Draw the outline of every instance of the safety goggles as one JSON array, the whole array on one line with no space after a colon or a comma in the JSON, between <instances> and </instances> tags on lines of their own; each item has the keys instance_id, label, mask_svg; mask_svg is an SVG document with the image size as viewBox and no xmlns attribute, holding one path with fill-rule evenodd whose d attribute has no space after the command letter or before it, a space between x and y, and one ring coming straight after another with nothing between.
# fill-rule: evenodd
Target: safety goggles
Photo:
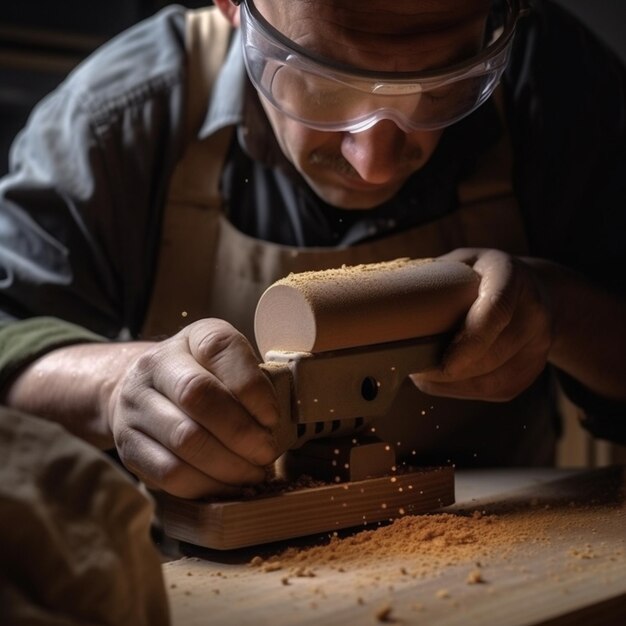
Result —
<instances>
[{"instance_id":1,"label":"safety goggles","mask_svg":"<svg viewBox=\"0 0 626 626\"><path fill-rule=\"evenodd\" d=\"M439 129L451 125L474 111L489 98L497 86L508 61L518 19L528 11L524 0L504 0L502 26L476 56L442 69L417 72L375 72L358 69L316 56L287 38L270 24L251 0L243 0L234 4L241 4L241 26L244 57L248 74L254 86L275 108L289 117L313 129L324 131L360 132L368 129L383 119L390 119L405 132Z\"/></svg>"}]
</instances>

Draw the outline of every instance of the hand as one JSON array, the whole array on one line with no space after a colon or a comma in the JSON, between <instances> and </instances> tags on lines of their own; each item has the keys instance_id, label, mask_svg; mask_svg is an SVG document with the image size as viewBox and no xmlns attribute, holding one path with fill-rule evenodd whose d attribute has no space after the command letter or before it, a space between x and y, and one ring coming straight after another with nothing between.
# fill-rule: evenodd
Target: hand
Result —
<instances>
[{"instance_id":1,"label":"hand","mask_svg":"<svg viewBox=\"0 0 626 626\"><path fill-rule=\"evenodd\" d=\"M431 395L494 401L508 401L526 389L544 369L553 340L553 323L551 310L538 275L529 264L502 252L485 249L458 249L442 258L464 262L471 266L481 277L478 296L468 312L463 325L447 350L439 368L410 376L420 390Z\"/></svg>"},{"instance_id":2,"label":"hand","mask_svg":"<svg viewBox=\"0 0 626 626\"><path fill-rule=\"evenodd\" d=\"M271 382L261 371L251 346L243 336L227 323L217 319L205 319L191 324L170 339L148 346L116 384L110 399L108 420L122 462L147 485L186 498L235 493L238 486L262 481L265 477L265 468L279 456L269 430L278 422L278 405Z\"/></svg>"}]
</instances>

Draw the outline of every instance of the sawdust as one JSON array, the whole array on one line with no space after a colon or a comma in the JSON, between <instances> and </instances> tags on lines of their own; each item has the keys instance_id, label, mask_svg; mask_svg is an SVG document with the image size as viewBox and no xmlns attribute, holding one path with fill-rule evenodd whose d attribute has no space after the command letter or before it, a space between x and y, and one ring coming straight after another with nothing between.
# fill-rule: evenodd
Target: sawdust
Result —
<instances>
[{"instance_id":1,"label":"sawdust","mask_svg":"<svg viewBox=\"0 0 626 626\"><path fill-rule=\"evenodd\" d=\"M250 563L264 571L277 566L293 574L299 567L318 576L326 569L336 572L383 571L386 581L437 576L453 566L468 564L471 569L464 574L466 584L473 585L488 582L483 575L484 567L495 561L510 561L519 549L527 550L532 546L539 550L549 545L555 538L565 534L575 537L579 532L581 543L570 547L566 552L572 562L593 559L596 555L592 546L583 540L593 529L593 521L599 512L595 507L571 509L557 507L553 509L539 503L528 502L516 509L491 513L481 510L402 517L385 526L342 537L335 533L323 544L305 548L291 547L267 558L255 557Z\"/></svg>"},{"instance_id":2,"label":"sawdust","mask_svg":"<svg viewBox=\"0 0 626 626\"><path fill-rule=\"evenodd\" d=\"M434 262L434 259L429 258L425 259L412 259L404 257L393 260L384 262L365 264L361 264L352 266L344 265L338 268L334 268L322 270L293 273L275 283L277 285L283 285L297 288L298 289L306 289L311 283L350 279L361 280L364 275L390 271L400 269L404 267L422 265Z\"/></svg>"},{"instance_id":3,"label":"sawdust","mask_svg":"<svg viewBox=\"0 0 626 626\"><path fill-rule=\"evenodd\" d=\"M380 622L389 623L394 623L397 621L394 617L392 613L393 609L392 609L391 605L387 604L378 609L375 614L375 618Z\"/></svg>"},{"instance_id":4,"label":"sawdust","mask_svg":"<svg viewBox=\"0 0 626 626\"><path fill-rule=\"evenodd\" d=\"M480 569L475 569L470 571L466 579L466 584L475 584L484 583L485 580Z\"/></svg>"},{"instance_id":5,"label":"sawdust","mask_svg":"<svg viewBox=\"0 0 626 626\"><path fill-rule=\"evenodd\" d=\"M326 544L305 549L289 548L282 553L271 557L266 561L256 558L252 560L256 565L280 563L283 568L305 565L311 568L326 566L346 568L401 558L423 564L419 571L445 565L473 559L485 553L489 549L507 549L515 539L523 541L525 534L507 531L504 522L496 516L476 513L461 515L446 513L418 516L405 516L386 526L372 530L364 530L352 536L341 538L335 534ZM417 571L404 564L399 569L401 575L414 575Z\"/></svg>"},{"instance_id":6,"label":"sawdust","mask_svg":"<svg viewBox=\"0 0 626 626\"><path fill-rule=\"evenodd\" d=\"M254 499L254 498L301 490L316 487L324 486L331 483L315 479L308 475L301 475L299 478L289 480L275 476L271 476L262 483L244 488L241 495L243 499Z\"/></svg>"}]
</instances>

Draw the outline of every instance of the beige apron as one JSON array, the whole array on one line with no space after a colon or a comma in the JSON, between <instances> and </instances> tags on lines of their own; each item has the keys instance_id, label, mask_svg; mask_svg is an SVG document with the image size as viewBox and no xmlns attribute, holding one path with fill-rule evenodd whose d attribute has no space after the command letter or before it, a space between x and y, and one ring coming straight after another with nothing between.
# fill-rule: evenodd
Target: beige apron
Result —
<instances>
[{"instance_id":1,"label":"beige apron","mask_svg":"<svg viewBox=\"0 0 626 626\"><path fill-rule=\"evenodd\" d=\"M296 248L257 240L238 231L225 218L218 185L231 128L189 145L172 178L164 219L163 235L154 290L143 333L146 338L171 335L190 322L209 316L228 320L254 343L253 318L257 300L270 283L292 272L387 260L405 256L414 258L438 256L458 247L491 247L522 255L526 250L525 232L511 185L511 154L506 133L480 162L475 174L458 188L459 208L454 213L410 230L348 248ZM396 444L400 456L420 455L420 459L447 460L480 464L549 463L554 436L545 417L545 407L533 406L534 395L529 392L512 403L496 404L450 400L425 396L407 382L390 414L376 422L377 433ZM202 82L201 97L190 98L192 124L198 129L206 111L212 75L200 61L224 54L225 38L211 41L211 33L226 28L219 13L210 9L189 13L187 38L194 89ZM534 438L545 444L535 449Z\"/></svg>"}]
</instances>

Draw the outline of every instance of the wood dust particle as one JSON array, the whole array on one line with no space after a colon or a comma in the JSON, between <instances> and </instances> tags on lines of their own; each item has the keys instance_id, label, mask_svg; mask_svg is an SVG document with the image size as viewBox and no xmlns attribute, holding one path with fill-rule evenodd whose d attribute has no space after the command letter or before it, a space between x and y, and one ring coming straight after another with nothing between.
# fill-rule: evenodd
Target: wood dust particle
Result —
<instances>
[{"instance_id":1,"label":"wood dust particle","mask_svg":"<svg viewBox=\"0 0 626 626\"><path fill-rule=\"evenodd\" d=\"M397 621L394 617L392 612L393 610L390 605L384 605L376 611L375 616L377 621L385 623L393 623Z\"/></svg>"},{"instance_id":2,"label":"wood dust particle","mask_svg":"<svg viewBox=\"0 0 626 626\"><path fill-rule=\"evenodd\" d=\"M283 567L282 563L278 561L274 562L269 561L265 563L263 567L263 571L266 572L274 572L283 569Z\"/></svg>"},{"instance_id":3,"label":"wood dust particle","mask_svg":"<svg viewBox=\"0 0 626 626\"><path fill-rule=\"evenodd\" d=\"M573 557L579 559L592 559L596 557L596 555L590 545L588 545L581 548L573 548L568 551L568 554Z\"/></svg>"},{"instance_id":4,"label":"wood dust particle","mask_svg":"<svg viewBox=\"0 0 626 626\"><path fill-rule=\"evenodd\" d=\"M292 576L304 578L312 578L316 576L316 573L311 569L301 566L291 571Z\"/></svg>"},{"instance_id":5,"label":"wood dust particle","mask_svg":"<svg viewBox=\"0 0 626 626\"><path fill-rule=\"evenodd\" d=\"M466 579L466 584L477 584L486 582L483 577L482 572L478 569L470 571Z\"/></svg>"}]
</instances>

